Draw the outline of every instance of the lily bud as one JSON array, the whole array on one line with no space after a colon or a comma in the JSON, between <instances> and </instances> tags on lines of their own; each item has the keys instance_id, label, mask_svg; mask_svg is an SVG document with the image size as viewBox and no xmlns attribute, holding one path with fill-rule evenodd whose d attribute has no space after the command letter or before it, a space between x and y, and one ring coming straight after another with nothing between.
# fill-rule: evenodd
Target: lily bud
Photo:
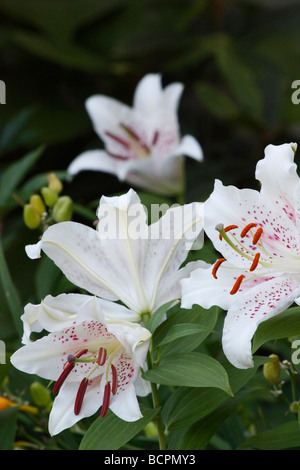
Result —
<instances>
[{"instance_id":1,"label":"lily bud","mask_svg":"<svg viewBox=\"0 0 300 470\"><path fill-rule=\"evenodd\" d=\"M73 203L72 199L68 196L63 196L59 197L53 208L52 215L53 218L56 223L60 222L67 221L71 220L72 216L73 208Z\"/></svg>"},{"instance_id":2,"label":"lily bud","mask_svg":"<svg viewBox=\"0 0 300 470\"><path fill-rule=\"evenodd\" d=\"M30 204L41 216L46 210L46 208L42 199L40 195L36 194L35 194L30 197L29 205Z\"/></svg>"},{"instance_id":3,"label":"lily bud","mask_svg":"<svg viewBox=\"0 0 300 470\"><path fill-rule=\"evenodd\" d=\"M157 437L158 435L158 431L156 425L153 421L151 421L145 426L143 430L146 436L149 437Z\"/></svg>"},{"instance_id":4,"label":"lily bud","mask_svg":"<svg viewBox=\"0 0 300 470\"><path fill-rule=\"evenodd\" d=\"M41 193L45 202L45 204L49 207L53 207L57 201L58 199L58 194L54 190L49 187L42 187L41 189Z\"/></svg>"},{"instance_id":5,"label":"lily bud","mask_svg":"<svg viewBox=\"0 0 300 470\"><path fill-rule=\"evenodd\" d=\"M48 174L48 187L52 190L56 192L58 194L62 191L63 187L63 185L62 183L56 175L55 173L52 173Z\"/></svg>"},{"instance_id":6,"label":"lily bud","mask_svg":"<svg viewBox=\"0 0 300 470\"><path fill-rule=\"evenodd\" d=\"M278 356L275 354L271 354L269 357L271 360L265 364L264 363L263 370L263 374L266 379L273 384L277 384L279 378L281 373L280 362Z\"/></svg>"},{"instance_id":7,"label":"lily bud","mask_svg":"<svg viewBox=\"0 0 300 470\"><path fill-rule=\"evenodd\" d=\"M290 405L289 410L293 413L297 414L298 412L299 406L299 402L297 401L293 401Z\"/></svg>"},{"instance_id":8,"label":"lily bud","mask_svg":"<svg viewBox=\"0 0 300 470\"><path fill-rule=\"evenodd\" d=\"M45 408L47 408L47 407L51 401L50 391L42 384L40 382L36 381L30 385L30 393L35 405Z\"/></svg>"},{"instance_id":9,"label":"lily bud","mask_svg":"<svg viewBox=\"0 0 300 470\"><path fill-rule=\"evenodd\" d=\"M30 204L26 204L24 207L23 212L23 216L24 222L27 227L31 229L35 229L39 227L41 222L41 214Z\"/></svg>"}]
</instances>

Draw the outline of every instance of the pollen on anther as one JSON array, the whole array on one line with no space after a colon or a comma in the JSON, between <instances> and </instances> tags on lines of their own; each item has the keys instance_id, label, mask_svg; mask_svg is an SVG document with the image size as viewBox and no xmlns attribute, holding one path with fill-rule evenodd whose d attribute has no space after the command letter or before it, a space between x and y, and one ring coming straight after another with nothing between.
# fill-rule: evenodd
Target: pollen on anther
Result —
<instances>
[{"instance_id":1,"label":"pollen on anther","mask_svg":"<svg viewBox=\"0 0 300 470\"><path fill-rule=\"evenodd\" d=\"M88 383L88 379L87 378L83 378L81 382L78 389L75 401L74 407L74 411L75 415L78 415L80 412L82 405L83 400L87 387Z\"/></svg>"},{"instance_id":2,"label":"pollen on anther","mask_svg":"<svg viewBox=\"0 0 300 470\"><path fill-rule=\"evenodd\" d=\"M260 257L260 253L256 253L255 257L254 258L251 266L250 269L251 272L255 270L259 262Z\"/></svg>"},{"instance_id":3,"label":"pollen on anther","mask_svg":"<svg viewBox=\"0 0 300 470\"><path fill-rule=\"evenodd\" d=\"M256 245L258 242L262 234L263 230L261 227L259 227L253 237L253 242L252 240L253 245Z\"/></svg>"},{"instance_id":4,"label":"pollen on anther","mask_svg":"<svg viewBox=\"0 0 300 470\"><path fill-rule=\"evenodd\" d=\"M239 289L242 282L245 277L244 275L240 275L237 279L231 291L230 290L230 295L234 295Z\"/></svg>"},{"instance_id":5,"label":"pollen on anther","mask_svg":"<svg viewBox=\"0 0 300 470\"><path fill-rule=\"evenodd\" d=\"M222 235L221 231L227 232L234 229L238 228L238 226L236 225L229 225L223 228L223 225L222 228L220 230L219 239L222 240ZM218 231L218 226L216 228Z\"/></svg>"},{"instance_id":6,"label":"pollen on anther","mask_svg":"<svg viewBox=\"0 0 300 470\"><path fill-rule=\"evenodd\" d=\"M107 350L105 348L101 347L100 346L99 351L97 362L100 366L104 365L105 362L107 357Z\"/></svg>"},{"instance_id":7,"label":"pollen on anther","mask_svg":"<svg viewBox=\"0 0 300 470\"><path fill-rule=\"evenodd\" d=\"M53 389L53 393L54 395L57 394L61 387L64 382L68 376L71 372L75 365L75 363L73 362L67 362L64 367L62 372L58 378L55 384Z\"/></svg>"},{"instance_id":8,"label":"pollen on anther","mask_svg":"<svg viewBox=\"0 0 300 470\"><path fill-rule=\"evenodd\" d=\"M225 261L227 260L225 258L221 258L219 259L218 259L214 265L212 270L212 274L215 279L217 279L217 275L216 274L221 264Z\"/></svg>"},{"instance_id":9,"label":"pollen on anther","mask_svg":"<svg viewBox=\"0 0 300 470\"><path fill-rule=\"evenodd\" d=\"M113 395L115 395L117 390L118 383L117 376L117 372L116 368L112 363L111 367L112 377L112 385L111 390Z\"/></svg>"},{"instance_id":10,"label":"pollen on anther","mask_svg":"<svg viewBox=\"0 0 300 470\"><path fill-rule=\"evenodd\" d=\"M256 227L258 225L255 223L249 223L249 224L245 226L240 235L241 238L244 238L251 229Z\"/></svg>"},{"instance_id":11,"label":"pollen on anther","mask_svg":"<svg viewBox=\"0 0 300 470\"><path fill-rule=\"evenodd\" d=\"M107 382L107 384L105 386L103 400L100 416L103 417L106 415L109 406L110 398L111 386L110 382Z\"/></svg>"}]
</instances>

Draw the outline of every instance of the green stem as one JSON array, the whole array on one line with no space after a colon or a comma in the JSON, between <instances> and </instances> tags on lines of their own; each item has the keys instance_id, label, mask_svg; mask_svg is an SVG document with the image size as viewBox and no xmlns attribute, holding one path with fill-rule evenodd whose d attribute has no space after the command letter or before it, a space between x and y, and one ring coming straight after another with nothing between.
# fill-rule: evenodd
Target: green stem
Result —
<instances>
[{"instance_id":1,"label":"green stem","mask_svg":"<svg viewBox=\"0 0 300 470\"><path fill-rule=\"evenodd\" d=\"M160 412L156 415L155 419L158 433L159 443L160 450L165 450L167 449L166 444L166 440L161 416L161 412ZM154 408L158 408L161 406L160 405L157 386L156 384L151 382L151 387L153 404ZM151 355L149 350L147 361L149 370L152 369L152 360Z\"/></svg>"},{"instance_id":2,"label":"green stem","mask_svg":"<svg viewBox=\"0 0 300 470\"><path fill-rule=\"evenodd\" d=\"M159 411L155 418L158 433L159 443L160 450L167 450L166 444L166 440L164 431L164 427L162 421L161 412ZM157 386L156 384L151 382L152 399L154 408L160 409L160 405ZM153 368L153 364L152 353L153 349L152 346L152 342L151 342L148 353L147 358L147 364L149 370ZM150 313L146 312L147 313L142 314L142 320L146 328L148 328L150 319L151 317Z\"/></svg>"}]
</instances>

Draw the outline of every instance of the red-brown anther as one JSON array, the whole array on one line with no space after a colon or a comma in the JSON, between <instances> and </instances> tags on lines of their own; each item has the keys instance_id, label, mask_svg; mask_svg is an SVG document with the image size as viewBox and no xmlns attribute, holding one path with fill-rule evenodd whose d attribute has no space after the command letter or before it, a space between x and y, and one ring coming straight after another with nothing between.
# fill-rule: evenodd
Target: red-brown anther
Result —
<instances>
[{"instance_id":1,"label":"red-brown anther","mask_svg":"<svg viewBox=\"0 0 300 470\"><path fill-rule=\"evenodd\" d=\"M140 137L135 131L132 127L129 126L124 124L120 124L121 128L124 129L127 134L138 143L141 148L147 153L150 153L150 150L148 146L142 141Z\"/></svg>"},{"instance_id":2,"label":"red-brown anther","mask_svg":"<svg viewBox=\"0 0 300 470\"><path fill-rule=\"evenodd\" d=\"M234 229L238 228L238 226L236 225L230 225L226 227L225 226L223 230L225 231L223 232L227 232ZM219 237L219 239L222 240L222 235L220 232Z\"/></svg>"},{"instance_id":3,"label":"red-brown anther","mask_svg":"<svg viewBox=\"0 0 300 470\"><path fill-rule=\"evenodd\" d=\"M152 142L152 145L155 145L157 143L159 136L159 132L157 131L155 131Z\"/></svg>"},{"instance_id":4,"label":"red-brown anther","mask_svg":"<svg viewBox=\"0 0 300 470\"><path fill-rule=\"evenodd\" d=\"M82 406L83 400L87 387L88 383L88 379L86 378L84 378L81 382L78 389L75 401L74 407L74 411L75 415L78 415L80 412Z\"/></svg>"},{"instance_id":5,"label":"red-brown anther","mask_svg":"<svg viewBox=\"0 0 300 470\"><path fill-rule=\"evenodd\" d=\"M230 292L231 295L235 294L239 289L242 282L245 277L244 275L240 275L237 279L231 291Z\"/></svg>"},{"instance_id":6,"label":"red-brown anther","mask_svg":"<svg viewBox=\"0 0 300 470\"><path fill-rule=\"evenodd\" d=\"M100 416L103 417L106 415L109 406L110 398L111 386L110 382L107 382L107 384L105 386L103 400Z\"/></svg>"},{"instance_id":7,"label":"red-brown anther","mask_svg":"<svg viewBox=\"0 0 300 470\"><path fill-rule=\"evenodd\" d=\"M125 140L118 136L114 134L109 131L104 131L104 134L111 138L122 145L122 146L128 150L129 148L130 150L130 144Z\"/></svg>"},{"instance_id":8,"label":"red-brown anther","mask_svg":"<svg viewBox=\"0 0 300 470\"><path fill-rule=\"evenodd\" d=\"M263 230L261 227L259 227L253 237L253 239L252 243L255 245L257 244L262 234Z\"/></svg>"},{"instance_id":9,"label":"red-brown anther","mask_svg":"<svg viewBox=\"0 0 300 470\"><path fill-rule=\"evenodd\" d=\"M124 156L119 154L113 153L109 151L106 150L106 153L110 156L114 158L122 160L127 160L131 158L128 156Z\"/></svg>"},{"instance_id":10,"label":"red-brown anther","mask_svg":"<svg viewBox=\"0 0 300 470\"><path fill-rule=\"evenodd\" d=\"M107 357L107 350L105 348L101 347L100 346L99 350L97 362L100 366L104 365L105 362Z\"/></svg>"},{"instance_id":11,"label":"red-brown anther","mask_svg":"<svg viewBox=\"0 0 300 470\"><path fill-rule=\"evenodd\" d=\"M71 362L67 362L64 366L63 371L57 380L54 386L53 390L53 394L57 394L62 385L74 367L75 366L75 362L73 361Z\"/></svg>"},{"instance_id":12,"label":"red-brown anther","mask_svg":"<svg viewBox=\"0 0 300 470\"><path fill-rule=\"evenodd\" d=\"M259 262L260 257L260 253L256 253L255 257L254 258L251 266L250 269L251 272L255 270Z\"/></svg>"},{"instance_id":13,"label":"red-brown anther","mask_svg":"<svg viewBox=\"0 0 300 470\"><path fill-rule=\"evenodd\" d=\"M218 269L223 262L227 260L225 258L221 258L219 259L218 259L214 265L212 270L212 274L215 279L217 279L217 275L216 274Z\"/></svg>"},{"instance_id":14,"label":"red-brown anther","mask_svg":"<svg viewBox=\"0 0 300 470\"><path fill-rule=\"evenodd\" d=\"M117 379L117 372L116 368L112 363L111 367L112 377L112 385L111 390L113 395L115 395L117 390L117 384L118 386Z\"/></svg>"},{"instance_id":15,"label":"red-brown anther","mask_svg":"<svg viewBox=\"0 0 300 470\"><path fill-rule=\"evenodd\" d=\"M80 357L88 352L88 349L85 349L77 351L74 355L76 358L80 358Z\"/></svg>"},{"instance_id":16,"label":"red-brown anther","mask_svg":"<svg viewBox=\"0 0 300 470\"><path fill-rule=\"evenodd\" d=\"M241 238L244 238L251 229L256 227L258 225L255 223L249 223L249 224L245 226L240 235Z\"/></svg>"}]
</instances>

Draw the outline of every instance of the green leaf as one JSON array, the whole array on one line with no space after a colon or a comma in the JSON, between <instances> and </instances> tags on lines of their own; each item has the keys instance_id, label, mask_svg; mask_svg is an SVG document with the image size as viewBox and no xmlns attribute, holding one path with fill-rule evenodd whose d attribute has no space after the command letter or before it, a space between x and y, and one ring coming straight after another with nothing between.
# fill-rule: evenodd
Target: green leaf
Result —
<instances>
[{"instance_id":1,"label":"green leaf","mask_svg":"<svg viewBox=\"0 0 300 470\"><path fill-rule=\"evenodd\" d=\"M254 336L253 341L253 352L257 351L260 346L267 342L271 340L275 340L300 335L300 307L292 307L283 312L276 316L260 324Z\"/></svg>"},{"instance_id":2,"label":"green leaf","mask_svg":"<svg viewBox=\"0 0 300 470\"><path fill-rule=\"evenodd\" d=\"M213 358L204 354L196 352L172 355L168 356L161 361L158 367L147 371L143 375L144 378L152 382L166 385L194 387L213 387L220 388L232 396L227 373L221 364Z\"/></svg>"},{"instance_id":3,"label":"green leaf","mask_svg":"<svg viewBox=\"0 0 300 470\"><path fill-rule=\"evenodd\" d=\"M10 356L7 354L6 353L5 360L5 364L1 363L1 360L0 363L0 385L7 376L12 366L12 365L10 361ZM0 354L0 361L1 359L1 352Z\"/></svg>"},{"instance_id":4,"label":"green leaf","mask_svg":"<svg viewBox=\"0 0 300 470\"><path fill-rule=\"evenodd\" d=\"M3 287L4 293L17 331L20 336L22 335L22 324L20 318L23 312L23 307L21 302L19 296L18 292L11 277L11 275L5 258L1 235L0 237L0 280Z\"/></svg>"},{"instance_id":5,"label":"green leaf","mask_svg":"<svg viewBox=\"0 0 300 470\"><path fill-rule=\"evenodd\" d=\"M234 102L221 90L216 86L209 83L199 82L196 86L195 90L197 95L202 103L207 109L208 111L219 118L228 119L236 118L239 115L238 108Z\"/></svg>"},{"instance_id":6,"label":"green leaf","mask_svg":"<svg viewBox=\"0 0 300 470\"><path fill-rule=\"evenodd\" d=\"M226 402L230 403L231 398L228 398L228 394L220 389L212 388L198 389L183 387L176 390L169 398L163 407L162 414L163 420L168 429L178 429L189 425L203 418L212 412L221 405ZM224 365L228 375L231 388L235 395L255 374L258 368L268 360L268 358L262 357L254 357L254 367L249 369L241 370L236 368L227 362Z\"/></svg>"},{"instance_id":7,"label":"green leaf","mask_svg":"<svg viewBox=\"0 0 300 470\"><path fill-rule=\"evenodd\" d=\"M216 51L216 60L219 68L235 97L243 108L245 112L249 114L260 122L262 115L262 97L261 92L258 86L257 79L255 72L245 61L242 57L241 54L236 51L233 43L225 38L225 41L220 42L220 46Z\"/></svg>"},{"instance_id":8,"label":"green leaf","mask_svg":"<svg viewBox=\"0 0 300 470\"><path fill-rule=\"evenodd\" d=\"M80 445L80 450L118 450L140 432L141 432L146 425L155 418L159 411L159 409L151 409L141 408L143 416L141 419L133 422L127 422L120 419L109 410L104 418L97 418L86 433Z\"/></svg>"},{"instance_id":9,"label":"green leaf","mask_svg":"<svg viewBox=\"0 0 300 470\"><path fill-rule=\"evenodd\" d=\"M120 4L120 0L101 0L101 3L97 0L85 0L83 9L82 0L57 0L54 2L50 0L17 0L13 2L6 0L1 0L1 7L6 13L19 20L44 31L54 36L58 37L60 41L70 38L77 28L81 27L98 18L112 11Z\"/></svg>"},{"instance_id":10,"label":"green leaf","mask_svg":"<svg viewBox=\"0 0 300 470\"><path fill-rule=\"evenodd\" d=\"M213 435L224 422L236 409L239 405L245 401L245 399L250 392L250 390L246 390L233 398L227 401L215 411L204 418L194 423L189 429L182 433L182 436L180 440L180 449L185 450L203 450Z\"/></svg>"},{"instance_id":11,"label":"green leaf","mask_svg":"<svg viewBox=\"0 0 300 470\"><path fill-rule=\"evenodd\" d=\"M44 151L44 146L40 146L40 147L33 151L27 154L20 160L12 164L1 174L0 185L0 211L2 212L5 208L5 206L11 197L13 192L17 187L27 173L33 166Z\"/></svg>"},{"instance_id":12,"label":"green leaf","mask_svg":"<svg viewBox=\"0 0 300 470\"><path fill-rule=\"evenodd\" d=\"M166 335L168 335L171 328L176 325L186 324L187 323L200 325L203 328L197 334L180 338L176 342L176 344L172 343L165 344L160 346L161 357L165 357L167 355L182 352L187 352L191 351L201 344L213 329L217 321L219 311L217 307L213 307L207 310L195 304L192 309L180 309L164 321L155 331L153 338L154 345L155 347L162 342Z\"/></svg>"},{"instance_id":13,"label":"green leaf","mask_svg":"<svg viewBox=\"0 0 300 470\"><path fill-rule=\"evenodd\" d=\"M17 417L18 407L14 406L0 411L0 450L12 450L16 432Z\"/></svg>"},{"instance_id":14,"label":"green leaf","mask_svg":"<svg viewBox=\"0 0 300 470\"><path fill-rule=\"evenodd\" d=\"M172 306L178 302L179 301L173 300L172 300L163 305L156 310L151 317L149 322L148 329L152 334L161 322L163 318L166 313L171 307Z\"/></svg>"},{"instance_id":15,"label":"green leaf","mask_svg":"<svg viewBox=\"0 0 300 470\"><path fill-rule=\"evenodd\" d=\"M14 39L16 43L27 51L44 59L61 65L67 68L82 70L86 72L104 72L107 68L105 70L105 64L98 55L91 50L85 48L85 47L67 42L58 43L37 33L21 31L14 34Z\"/></svg>"},{"instance_id":16,"label":"green leaf","mask_svg":"<svg viewBox=\"0 0 300 470\"><path fill-rule=\"evenodd\" d=\"M300 446L300 428L297 421L292 421L280 425L270 430L263 432L251 437L244 442L240 445L239 449L243 449L252 448L263 450L278 450L295 448Z\"/></svg>"},{"instance_id":17,"label":"green leaf","mask_svg":"<svg viewBox=\"0 0 300 470\"><path fill-rule=\"evenodd\" d=\"M180 324L171 326L171 327L166 336L162 339L158 345L168 344L169 343L183 337L201 333L205 332L206 333L211 333L213 330L201 325L189 323L182 323Z\"/></svg>"}]
</instances>

